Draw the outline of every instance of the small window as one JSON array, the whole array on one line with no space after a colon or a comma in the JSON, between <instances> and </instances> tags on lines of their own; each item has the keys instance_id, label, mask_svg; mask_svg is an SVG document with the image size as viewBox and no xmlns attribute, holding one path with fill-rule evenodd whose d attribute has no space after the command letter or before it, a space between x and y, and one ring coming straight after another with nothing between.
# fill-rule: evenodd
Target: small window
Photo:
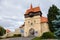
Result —
<instances>
[{"instance_id":1,"label":"small window","mask_svg":"<svg viewBox=\"0 0 60 40\"><path fill-rule=\"evenodd\" d=\"M33 25L33 23L30 24Z\"/></svg>"},{"instance_id":2,"label":"small window","mask_svg":"<svg viewBox=\"0 0 60 40\"><path fill-rule=\"evenodd\" d=\"M30 23L30 21L27 22Z\"/></svg>"},{"instance_id":3,"label":"small window","mask_svg":"<svg viewBox=\"0 0 60 40\"><path fill-rule=\"evenodd\" d=\"M34 22L35 23L36 23L35 19Z\"/></svg>"},{"instance_id":4,"label":"small window","mask_svg":"<svg viewBox=\"0 0 60 40\"><path fill-rule=\"evenodd\" d=\"M20 29L21 33L24 33L24 30L21 29L21 31Z\"/></svg>"}]
</instances>

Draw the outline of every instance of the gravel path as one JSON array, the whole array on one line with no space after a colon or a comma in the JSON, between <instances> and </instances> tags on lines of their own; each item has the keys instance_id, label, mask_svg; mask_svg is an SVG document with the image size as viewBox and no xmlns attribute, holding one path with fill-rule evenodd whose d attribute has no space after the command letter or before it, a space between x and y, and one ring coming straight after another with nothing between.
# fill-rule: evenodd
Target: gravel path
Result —
<instances>
[{"instance_id":1,"label":"gravel path","mask_svg":"<svg viewBox=\"0 0 60 40\"><path fill-rule=\"evenodd\" d=\"M34 38L35 37L15 37L17 38L13 38L1 39L0 40L30 40Z\"/></svg>"}]
</instances>

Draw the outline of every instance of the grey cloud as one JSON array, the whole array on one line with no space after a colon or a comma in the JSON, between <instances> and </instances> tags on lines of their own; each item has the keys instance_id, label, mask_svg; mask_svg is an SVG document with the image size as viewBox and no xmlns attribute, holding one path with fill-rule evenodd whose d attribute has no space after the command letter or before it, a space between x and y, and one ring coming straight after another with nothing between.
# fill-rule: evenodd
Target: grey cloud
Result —
<instances>
[{"instance_id":1,"label":"grey cloud","mask_svg":"<svg viewBox=\"0 0 60 40\"><path fill-rule=\"evenodd\" d=\"M7 30L7 28L11 30L13 30L18 27L22 25L24 22L24 15L25 11L29 8L31 3L32 3L33 7L40 6L40 8L43 14L43 16L47 17L48 10L51 5L54 4L59 8L60 8L60 3L59 5L60 1L60 0L0 0L0 25L4 26L4 28L6 28Z\"/></svg>"}]
</instances>

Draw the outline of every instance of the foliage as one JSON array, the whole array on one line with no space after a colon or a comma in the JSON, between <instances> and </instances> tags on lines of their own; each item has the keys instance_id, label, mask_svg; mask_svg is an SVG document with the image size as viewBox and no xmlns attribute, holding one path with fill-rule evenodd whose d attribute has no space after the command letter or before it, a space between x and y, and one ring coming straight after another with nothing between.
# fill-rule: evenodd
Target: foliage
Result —
<instances>
[{"instance_id":1,"label":"foliage","mask_svg":"<svg viewBox=\"0 0 60 40\"><path fill-rule=\"evenodd\" d=\"M14 37L21 37L21 34L14 34Z\"/></svg>"},{"instance_id":2,"label":"foliage","mask_svg":"<svg viewBox=\"0 0 60 40\"><path fill-rule=\"evenodd\" d=\"M40 37L36 37L31 40L37 40L48 39L56 39L57 38L53 33L49 32L44 32L46 33L42 33L44 34Z\"/></svg>"},{"instance_id":3,"label":"foliage","mask_svg":"<svg viewBox=\"0 0 60 40\"><path fill-rule=\"evenodd\" d=\"M58 18L52 21L53 27L54 27L56 31L53 33L57 34L55 35L60 38L60 10L58 11L59 13L59 15L56 15L56 18Z\"/></svg>"},{"instance_id":4,"label":"foliage","mask_svg":"<svg viewBox=\"0 0 60 40\"><path fill-rule=\"evenodd\" d=\"M12 36L6 37L9 38L20 37L21 37L21 34L15 34Z\"/></svg>"},{"instance_id":5,"label":"foliage","mask_svg":"<svg viewBox=\"0 0 60 40\"><path fill-rule=\"evenodd\" d=\"M6 32L6 31L1 25L0 27L0 36L4 35Z\"/></svg>"},{"instance_id":6,"label":"foliage","mask_svg":"<svg viewBox=\"0 0 60 40\"><path fill-rule=\"evenodd\" d=\"M39 38L44 39L56 39L56 37L53 33L49 32L45 32L47 33L43 33L43 35Z\"/></svg>"},{"instance_id":7,"label":"foliage","mask_svg":"<svg viewBox=\"0 0 60 40\"><path fill-rule=\"evenodd\" d=\"M53 6L49 8L48 15L48 21L49 27L52 33L53 31L57 37L60 37L60 9L58 9L55 5L51 5Z\"/></svg>"},{"instance_id":8,"label":"foliage","mask_svg":"<svg viewBox=\"0 0 60 40\"><path fill-rule=\"evenodd\" d=\"M59 9L54 5L51 6L53 7L50 7L48 11L48 16L47 14L48 18L48 22L50 31L52 32L56 31L53 26L52 21L58 18L56 18L56 15L60 15L58 13Z\"/></svg>"}]
</instances>

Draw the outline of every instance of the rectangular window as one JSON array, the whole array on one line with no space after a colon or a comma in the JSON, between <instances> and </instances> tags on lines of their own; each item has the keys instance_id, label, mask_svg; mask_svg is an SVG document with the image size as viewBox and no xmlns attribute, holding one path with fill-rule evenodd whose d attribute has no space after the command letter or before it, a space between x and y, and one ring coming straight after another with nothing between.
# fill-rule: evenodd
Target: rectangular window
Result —
<instances>
[{"instance_id":1,"label":"rectangular window","mask_svg":"<svg viewBox=\"0 0 60 40\"><path fill-rule=\"evenodd\" d=\"M24 33L24 30L21 29L21 31L20 29L21 33Z\"/></svg>"},{"instance_id":2,"label":"rectangular window","mask_svg":"<svg viewBox=\"0 0 60 40\"><path fill-rule=\"evenodd\" d=\"M30 24L33 25L33 23Z\"/></svg>"}]
</instances>

